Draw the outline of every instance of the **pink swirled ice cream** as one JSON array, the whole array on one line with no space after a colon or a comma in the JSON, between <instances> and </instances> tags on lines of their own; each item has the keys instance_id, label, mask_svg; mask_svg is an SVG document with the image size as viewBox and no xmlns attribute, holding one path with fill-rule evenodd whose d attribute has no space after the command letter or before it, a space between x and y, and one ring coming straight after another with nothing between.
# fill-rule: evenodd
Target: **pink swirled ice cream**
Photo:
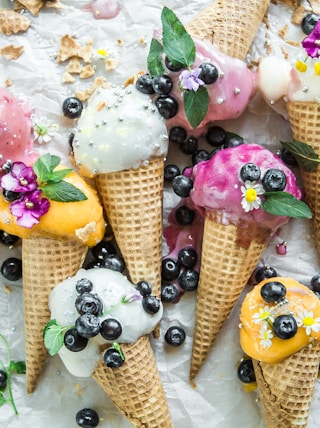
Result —
<instances>
[{"instance_id":1,"label":"pink swirled ice cream","mask_svg":"<svg viewBox=\"0 0 320 428\"><path fill-rule=\"evenodd\" d=\"M29 164L37 157L33 149L31 110L25 101L14 97L6 88L0 88L0 166L2 166L9 160L13 162L16 161L20 161Z\"/></svg>"},{"instance_id":2,"label":"pink swirled ice cream","mask_svg":"<svg viewBox=\"0 0 320 428\"><path fill-rule=\"evenodd\" d=\"M256 144L242 144L235 147L227 148L219 151L209 160L196 164L191 172L191 177L194 181L190 196L194 204L212 212L216 221L225 225L232 224L237 225L241 222L260 225L270 230L274 231L289 220L288 216L269 214L262 207L265 192L280 191L289 193L297 199L301 199L302 194L300 189L297 185L295 176L291 170L284 164L280 158L266 149Z\"/></svg>"}]
</instances>

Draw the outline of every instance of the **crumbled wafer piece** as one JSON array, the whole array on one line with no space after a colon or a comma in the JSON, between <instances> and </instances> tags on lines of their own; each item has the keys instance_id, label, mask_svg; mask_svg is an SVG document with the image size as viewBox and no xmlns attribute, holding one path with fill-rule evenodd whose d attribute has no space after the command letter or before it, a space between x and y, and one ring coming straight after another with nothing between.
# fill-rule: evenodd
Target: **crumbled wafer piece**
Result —
<instances>
[{"instance_id":1,"label":"crumbled wafer piece","mask_svg":"<svg viewBox=\"0 0 320 428\"><path fill-rule=\"evenodd\" d=\"M66 68L66 72L67 72L71 74L80 74L81 70L82 67L80 62L79 59L75 58L71 58L71 59L68 64Z\"/></svg>"},{"instance_id":2,"label":"crumbled wafer piece","mask_svg":"<svg viewBox=\"0 0 320 428\"><path fill-rule=\"evenodd\" d=\"M12 290L8 285L4 285L3 287L4 291L6 294L10 294L12 291Z\"/></svg>"},{"instance_id":3,"label":"crumbled wafer piece","mask_svg":"<svg viewBox=\"0 0 320 428\"><path fill-rule=\"evenodd\" d=\"M131 84L135 84L139 77L140 77L145 74L145 71L141 70L143 71L140 71L136 73L127 79L126 80L124 83L125 88L126 87Z\"/></svg>"},{"instance_id":4,"label":"crumbled wafer piece","mask_svg":"<svg viewBox=\"0 0 320 428\"><path fill-rule=\"evenodd\" d=\"M81 79L86 79L91 77L95 74L95 70L89 65L85 65L81 70L80 75L79 75Z\"/></svg>"},{"instance_id":5,"label":"crumbled wafer piece","mask_svg":"<svg viewBox=\"0 0 320 428\"><path fill-rule=\"evenodd\" d=\"M73 83L75 82L75 78L70 73L66 72L63 75L62 79L62 83L66 83L68 84Z\"/></svg>"},{"instance_id":6,"label":"crumbled wafer piece","mask_svg":"<svg viewBox=\"0 0 320 428\"><path fill-rule=\"evenodd\" d=\"M320 4L319 0L309 0L309 2L311 6L314 13L320 15Z\"/></svg>"},{"instance_id":7,"label":"crumbled wafer piece","mask_svg":"<svg viewBox=\"0 0 320 428\"><path fill-rule=\"evenodd\" d=\"M13 45L11 44L0 49L0 52L3 57L7 60L14 60L20 57L24 50L24 46L23 45L14 47L16 46Z\"/></svg>"},{"instance_id":8,"label":"crumbled wafer piece","mask_svg":"<svg viewBox=\"0 0 320 428\"><path fill-rule=\"evenodd\" d=\"M119 46L123 46L124 43L123 42L120 38L119 40L118 38L117 43Z\"/></svg>"},{"instance_id":9,"label":"crumbled wafer piece","mask_svg":"<svg viewBox=\"0 0 320 428\"><path fill-rule=\"evenodd\" d=\"M119 60L115 58L106 58L105 61L105 69L108 73L108 71L112 71L116 69L119 63Z\"/></svg>"},{"instance_id":10,"label":"crumbled wafer piece","mask_svg":"<svg viewBox=\"0 0 320 428\"><path fill-rule=\"evenodd\" d=\"M286 35L288 30L288 24L285 25L285 26L278 31L279 36L280 36L283 40Z\"/></svg>"},{"instance_id":11,"label":"crumbled wafer piece","mask_svg":"<svg viewBox=\"0 0 320 428\"><path fill-rule=\"evenodd\" d=\"M285 40L285 42L289 45L296 47L299 47L300 46L300 42L293 40Z\"/></svg>"},{"instance_id":12,"label":"crumbled wafer piece","mask_svg":"<svg viewBox=\"0 0 320 428\"><path fill-rule=\"evenodd\" d=\"M75 56L78 56L78 51L79 53L80 46L75 39L71 36L67 34L63 36L62 36L60 40L59 48L57 56L57 61L58 63L63 62Z\"/></svg>"},{"instance_id":13,"label":"crumbled wafer piece","mask_svg":"<svg viewBox=\"0 0 320 428\"><path fill-rule=\"evenodd\" d=\"M111 84L106 82L106 80L103 76L100 76L96 77L91 88L87 88L86 90L82 92L78 91L74 95L82 101L86 101L92 94L96 89L101 88L105 88L111 85Z\"/></svg>"},{"instance_id":14,"label":"crumbled wafer piece","mask_svg":"<svg viewBox=\"0 0 320 428\"><path fill-rule=\"evenodd\" d=\"M31 13L36 16L39 14L40 9L44 6L45 2L44 0L18 0L20 1L15 1L14 6L14 10L16 11L20 11L24 9L28 10Z\"/></svg>"},{"instance_id":15,"label":"crumbled wafer piece","mask_svg":"<svg viewBox=\"0 0 320 428\"><path fill-rule=\"evenodd\" d=\"M12 81L10 79L6 79L5 82L5 87L9 87L12 86Z\"/></svg>"},{"instance_id":16,"label":"crumbled wafer piece","mask_svg":"<svg viewBox=\"0 0 320 428\"><path fill-rule=\"evenodd\" d=\"M91 62L92 54L92 49L93 41L92 39L88 39L88 40L84 46L80 47L78 52L78 56L83 59L86 63L90 63Z\"/></svg>"},{"instance_id":17,"label":"crumbled wafer piece","mask_svg":"<svg viewBox=\"0 0 320 428\"><path fill-rule=\"evenodd\" d=\"M285 59L288 59L289 57L289 55L287 51L282 47L281 50L283 55Z\"/></svg>"},{"instance_id":18,"label":"crumbled wafer piece","mask_svg":"<svg viewBox=\"0 0 320 428\"><path fill-rule=\"evenodd\" d=\"M77 91L75 92L75 96L81 101L83 102L87 100L90 96L92 92L93 91L89 88L88 88L83 91Z\"/></svg>"},{"instance_id":19,"label":"crumbled wafer piece","mask_svg":"<svg viewBox=\"0 0 320 428\"><path fill-rule=\"evenodd\" d=\"M302 6L298 6L294 11L291 18L291 22L294 24L301 25L301 23L305 15L305 8Z\"/></svg>"},{"instance_id":20,"label":"crumbled wafer piece","mask_svg":"<svg viewBox=\"0 0 320 428\"><path fill-rule=\"evenodd\" d=\"M26 31L30 27L31 21L27 17L19 13L12 10L6 9L2 9L0 12L0 33L7 35L15 34L17 33Z\"/></svg>"}]
</instances>

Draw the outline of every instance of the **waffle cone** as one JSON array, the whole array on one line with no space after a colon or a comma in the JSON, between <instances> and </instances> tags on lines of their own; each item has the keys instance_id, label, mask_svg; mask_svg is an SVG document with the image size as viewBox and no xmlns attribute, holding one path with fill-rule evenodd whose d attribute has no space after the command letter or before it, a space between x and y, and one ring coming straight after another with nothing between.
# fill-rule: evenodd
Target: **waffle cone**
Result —
<instances>
[{"instance_id":1,"label":"waffle cone","mask_svg":"<svg viewBox=\"0 0 320 428\"><path fill-rule=\"evenodd\" d=\"M205 219L199 283L198 285L194 336L190 372L190 378L192 382L206 359L218 334L245 286L266 247L270 234L270 230L253 225L241 224L237 227L233 225L223 225L215 221L211 213L208 213Z\"/></svg>"},{"instance_id":2,"label":"waffle cone","mask_svg":"<svg viewBox=\"0 0 320 428\"><path fill-rule=\"evenodd\" d=\"M296 353L279 363L271 364L253 360L254 369L266 428L292 428L296 427L303 428L307 427L308 419L319 367L320 355L320 343L312 347L305 347Z\"/></svg>"},{"instance_id":3,"label":"waffle cone","mask_svg":"<svg viewBox=\"0 0 320 428\"><path fill-rule=\"evenodd\" d=\"M270 4L270 0L216 0L194 18L187 27L187 31L193 36L204 41L208 41L226 55L243 60L245 60L257 30Z\"/></svg>"},{"instance_id":4,"label":"waffle cone","mask_svg":"<svg viewBox=\"0 0 320 428\"><path fill-rule=\"evenodd\" d=\"M142 280L149 281L152 285L154 295L160 296L161 278L162 232L162 201L164 162L163 158L153 158L147 164L135 169L126 170L113 173L102 174L95 176L95 182L118 246L126 264L131 280L134 284Z\"/></svg>"},{"instance_id":5,"label":"waffle cone","mask_svg":"<svg viewBox=\"0 0 320 428\"><path fill-rule=\"evenodd\" d=\"M124 344L120 346L125 356L125 361L123 365L116 369L108 368L101 359L92 376L103 389L114 403L119 410L131 423L134 428L169 428L173 427L166 399L153 352L148 336L143 336L134 345Z\"/></svg>"},{"instance_id":6,"label":"waffle cone","mask_svg":"<svg viewBox=\"0 0 320 428\"><path fill-rule=\"evenodd\" d=\"M316 153L320 156L320 142L319 138L320 132L320 104L315 102L288 102L287 105L288 114L293 136L296 141L299 141L310 145ZM306 200L313 213L312 219L314 228L316 245L319 253L320 253L320 167L318 166L316 170L311 172L305 171L301 168L301 173Z\"/></svg>"},{"instance_id":7,"label":"waffle cone","mask_svg":"<svg viewBox=\"0 0 320 428\"><path fill-rule=\"evenodd\" d=\"M88 248L78 241L52 239L40 238L23 239L22 244L23 280L24 306L25 340L27 392L32 393L35 389L47 357L47 352L44 346L42 335L42 331L46 323L50 321L50 313L48 305L48 301L50 293L54 286L68 277L74 275L82 265Z\"/></svg>"}]
</instances>

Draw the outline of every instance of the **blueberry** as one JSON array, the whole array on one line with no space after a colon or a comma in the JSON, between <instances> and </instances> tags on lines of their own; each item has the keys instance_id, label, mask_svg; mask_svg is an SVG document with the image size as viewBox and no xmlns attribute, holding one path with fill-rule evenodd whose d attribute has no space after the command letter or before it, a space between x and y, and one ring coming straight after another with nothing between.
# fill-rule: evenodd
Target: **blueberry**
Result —
<instances>
[{"instance_id":1,"label":"blueberry","mask_svg":"<svg viewBox=\"0 0 320 428\"><path fill-rule=\"evenodd\" d=\"M291 166L298 166L298 163L296 158L292 152L287 149L284 148L281 150L280 157L285 164Z\"/></svg>"},{"instance_id":2,"label":"blueberry","mask_svg":"<svg viewBox=\"0 0 320 428\"><path fill-rule=\"evenodd\" d=\"M208 130L206 135L206 139L208 143L212 146L216 147L220 147L225 143L227 134L226 133L226 132L222 127L218 126L211 126Z\"/></svg>"},{"instance_id":3,"label":"blueberry","mask_svg":"<svg viewBox=\"0 0 320 428\"><path fill-rule=\"evenodd\" d=\"M203 150L197 150L192 156L192 164L195 165L200 162L205 161L209 159L209 153L207 150L201 149Z\"/></svg>"},{"instance_id":4,"label":"blueberry","mask_svg":"<svg viewBox=\"0 0 320 428\"><path fill-rule=\"evenodd\" d=\"M274 267L268 266L263 266L259 268L258 268L255 273L254 275L255 277L255 281L259 284L262 280L278 276L277 272Z\"/></svg>"},{"instance_id":5,"label":"blueberry","mask_svg":"<svg viewBox=\"0 0 320 428\"><path fill-rule=\"evenodd\" d=\"M191 178L187 177L184 175L180 175L176 177L175 177L172 182L172 188L175 193L179 196L183 198L188 197L192 188L193 188L193 181Z\"/></svg>"},{"instance_id":6,"label":"blueberry","mask_svg":"<svg viewBox=\"0 0 320 428\"><path fill-rule=\"evenodd\" d=\"M142 296L147 296L145 295L151 294L152 290L152 287L150 283L146 281L139 281L136 285L136 289L139 291Z\"/></svg>"},{"instance_id":7,"label":"blueberry","mask_svg":"<svg viewBox=\"0 0 320 428\"><path fill-rule=\"evenodd\" d=\"M217 68L214 64L208 63L202 63L199 67L201 70L199 75L199 79L200 79L206 84L211 84L216 82L219 76L219 73Z\"/></svg>"},{"instance_id":8,"label":"blueberry","mask_svg":"<svg viewBox=\"0 0 320 428\"><path fill-rule=\"evenodd\" d=\"M313 291L315 291L320 292L320 274L318 274L314 275L311 279L311 280L310 284Z\"/></svg>"},{"instance_id":9,"label":"blueberry","mask_svg":"<svg viewBox=\"0 0 320 428\"><path fill-rule=\"evenodd\" d=\"M168 95L160 95L155 101L155 105L157 108L161 116L162 116L166 119L169 119L173 117L177 114L178 110L178 104L176 100L172 97Z\"/></svg>"},{"instance_id":10,"label":"blueberry","mask_svg":"<svg viewBox=\"0 0 320 428\"><path fill-rule=\"evenodd\" d=\"M11 246L15 245L19 240L20 239L18 236L10 234L4 231L0 230L0 242L6 246L10 247Z\"/></svg>"},{"instance_id":11,"label":"blueberry","mask_svg":"<svg viewBox=\"0 0 320 428\"><path fill-rule=\"evenodd\" d=\"M75 326L76 330L77 330L79 335L89 339L89 338L94 337L99 333L100 329L99 318L94 315L89 313L85 313L87 314L82 315L76 319Z\"/></svg>"},{"instance_id":12,"label":"blueberry","mask_svg":"<svg viewBox=\"0 0 320 428\"><path fill-rule=\"evenodd\" d=\"M244 140L243 137L242 137L237 134L229 132L227 132L226 135L226 139L223 146L225 148L236 147L240 145L244 144Z\"/></svg>"},{"instance_id":13,"label":"blueberry","mask_svg":"<svg viewBox=\"0 0 320 428\"><path fill-rule=\"evenodd\" d=\"M117 319L113 318L106 318L101 322L100 329L100 333L102 337L106 340L111 341L113 341L119 338L122 333L122 327L120 323Z\"/></svg>"},{"instance_id":14,"label":"blueberry","mask_svg":"<svg viewBox=\"0 0 320 428\"><path fill-rule=\"evenodd\" d=\"M123 364L125 360L122 356L119 351L112 347L109 347L105 352L103 358L106 365L111 368L118 368L123 365Z\"/></svg>"},{"instance_id":15,"label":"blueberry","mask_svg":"<svg viewBox=\"0 0 320 428\"><path fill-rule=\"evenodd\" d=\"M76 289L79 294L92 291L93 287L93 283L87 278L82 278L79 280L77 280L76 285Z\"/></svg>"},{"instance_id":16,"label":"blueberry","mask_svg":"<svg viewBox=\"0 0 320 428\"><path fill-rule=\"evenodd\" d=\"M284 299L286 295L286 288L281 282L277 281L272 281L265 283L261 288L260 293L265 302L269 303L273 303L278 302Z\"/></svg>"},{"instance_id":17,"label":"blueberry","mask_svg":"<svg viewBox=\"0 0 320 428\"><path fill-rule=\"evenodd\" d=\"M179 175L180 175L180 169L177 165L169 164L170 165L166 165L164 169L164 180L167 182L171 183L174 178Z\"/></svg>"},{"instance_id":18,"label":"blueberry","mask_svg":"<svg viewBox=\"0 0 320 428\"><path fill-rule=\"evenodd\" d=\"M252 383L256 381L255 373L254 371L252 359L250 359L246 358L241 361L237 369L237 375L240 381L244 383Z\"/></svg>"},{"instance_id":19,"label":"blueberry","mask_svg":"<svg viewBox=\"0 0 320 428\"><path fill-rule=\"evenodd\" d=\"M178 298L179 294L179 292L177 288L174 284L165 284L161 286L161 298L162 302L169 303L173 302Z\"/></svg>"},{"instance_id":20,"label":"blueberry","mask_svg":"<svg viewBox=\"0 0 320 428\"><path fill-rule=\"evenodd\" d=\"M177 127L172 127L169 132L169 140L170 142L179 144L184 142L186 140L187 136L187 132L183 127L175 126Z\"/></svg>"},{"instance_id":21,"label":"blueberry","mask_svg":"<svg viewBox=\"0 0 320 428\"><path fill-rule=\"evenodd\" d=\"M275 335L281 339L289 339L293 337L297 332L298 327L295 319L292 315L288 314L289 315L280 315L276 317L273 323L273 331Z\"/></svg>"},{"instance_id":22,"label":"blueberry","mask_svg":"<svg viewBox=\"0 0 320 428\"><path fill-rule=\"evenodd\" d=\"M171 71L176 72L180 71L184 66L183 65L178 63L174 64L169 60L167 56L165 58L165 64L167 68Z\"/></svg>"},{"instance_id":23,"label":"blueberry","mask_svg":"<svg viewBox=\"0 0 320 428\"><path fill-rule=\"evenodd\" d=\"M98 244L91 249L92 254L95 260L104 260L107 255L112 254L116 254L116 250L114 246L111 242L107 241L100 241Z\"/></svg>"},{"instance_id":24,"label":"blueberry","mask_svg":"<svg viewBox=\"0 0 320 428\"><path fill-rule=\"evenodd\" d=\"M166 332L164 337L166 342L170 345L177 347L183 344L185 340L186 336L184 329L178 326L171 326Z\"/></svg>"},{"instance_id":25,"label":"blueberry","mask_svg":"<svg viewBox=\"0 0 320 428\"><path fill-rule=\"evenodd\" d=\"M110 269L114 271L119 271L117 272L123 273L125 269L125 263L123 257L117 254L109 254L104 258L103 265L102 267Z\"/></svg>"},{"instance_id":26,"label":"blueberry","mask_svg":"<svg viewBox=\"0 0 320 428\"><path fill-rule=\"evenodd\" d=\"M178 261L171 258L164 258L162 261L162 266L161 275L163 280L166 281L171 281L179 277L180 271L180 264Z\"/></svg>"},{"instance_id":27,"label":"blueberry","mask_svg":"<svg viewBox=\"0 0 320 428\"><path fill-rule=\"evenodd\" d=\"M136 87L136 89L145 94L149 94L150 95L154 93L153 84L153 78L148 74L144 74L138 78L135 85Z\"/></svg>"},{"instance_id":28,"label":"blueberry","mask_svg":"<svg viewBox=\"0 0 320 428\"><path fill-rule=\"evenodd\" d=\"M264 175L262 179L262 184L266 192L283 191L286 185L286 176L283 171L282 171L278 169L272 168L268 170L267 170Z\"/></svg>"},{"instance_id":29,"label":"blueberry","mask_svg":"<svg viewBox=\"0 0 320 428\"><path fill-rule=\"evenodd\" d=\"M195 211L184 205L181 205L175 212L175 218L177 222L181 225L187 225L192 224L195 218Z\"/></svg>"},{"instance_id":30,"label":"blueberry","mask_svg":"<svg viewBox=\"0 0 320 428\"><path fill-rule=\"evenodd\" d=\"M143 297L142 302L143 309L149 314L153 314L157 313L160 309L160 301L156 296L152 295L147 295Z\"/></svg>"},{"instance_id":31,"label":"blueberry","mask_svg":"<svg viewBox=\"0 0 320 428\"><path fill-rule=\"evenodd\" d=\"M84 268L87 270L100 268L104 268L104 262L100 260L93 260L88 262L87 261L84 265Z\"/></svg>"},{"instance_id":32,"label":"blueberry","mask_svg":"<svg viewBox=\"0 0 320 428\"><path fill-rule=\"evenodd\" d=\"M8 201L8 202L12 202L20 198L21 194L19 192L15 192L8 190L3 190L3 193L4 199Z\"/></svg>"},{"instance_id":33,"label":"blueberry","mask_svg":"<svg viewBox=\"0 0 320 428\"><path fill-rule=\"evenodd\" d=\"M185 247L179 251L178 258L179 263L183 266L188 269L192 269L196 264L198 259L198 257L197 253L195 249L191 247Z\"/></svg>"},{"instance_id":34,"label":"blueberry","mask_svg":"<svg viewBox=\"0 0 320 428\"><path fill-rule=\"evenodd\" d=\"M79 118L81 115L83 109L83 105L81 101L81 100L76 97L69 97L64 100L62 107L63 114L67 117L71 119Z\"/></svg>"},{"instance_id":35,"label":"blueberry","mask_svg":"<svg viewBox=\"0 0 320 428\"><path fill-rule=\"evenodd\" d=\"M84 408L77 412L76 417L76 423L82 428L93 428L98 426L99 422L99 417L98 413L94 410L89 408Z\"/></svg>"},{"instance_id":36,"label":"blueberry","mask_svg":"<svg viewBox=\"0 0 320 428\"><path fill-rule=\"evenodd\" d=\"M195 154L198 150L198 139L194 137L190 136L192 137L187 138L184 142L180 143L179 147L182 152L187 155L191 155Z\"/></svg>"},{"instance_id":37,"label":"blueberry","mask_svg":"<svg viewBox=\"0 0 320 428\"><path fill-rule=\"evenodd\" d=\"M78 296L75 302L75 305L76 309L80 315L87 314L92 314L96 316L98 316L102 314L103 308L103 304L100 298L96 295L91 293L85 292Z\"/></svg>"},{"instance_id":38,"label":"blueberry","mask_svg":"<svg viewBox=\"0 0 320 428\"><path fill-rule=\"evenodd\" d=\"M0 369L0 389L4 389L6 387L7 381L7 374L4 370Z\"/></svg>"},{"instance_id":39,"label":"blueberry","mask_svg":"<svg viewBox=\"0 0 320 428\"><path fill-rule=\"evenodd\" d=\"M73 352L79 352L86 348L88 342L88 338L83 337L79 335L78 331L74 328L71 328L65 333L64 338L64 344L67 349Z\"/></svg>"},{"instance_id":40,"label":"blueberry","mask_svg":"<svg viewBox=\"0 0 320 428\"><path fill-rule=\"evenodd\" d=\"M241 167L240 172L240 177L244 182L249 181L257 181L260 179L261 173L260 169L256 164L252 163L246 163Z\"/></svg>"},{"instance_id":41,"label":"blueberry","mask_svg":"<svg viewBox=\"0 0 320 428\"><path fill-rule=\"evenodd\" d=\"M301 23L301 27L303 32L307 35L308 35L313 31L315 26L319 20L320 18L320 16L314 13L308 13L303 19Z\"/></svg>"},{"instance_id":42,"label":"blueberry","mask_svg":"<svg viewBox=\"0 0 320 428\"><path fill-rule=\"evenodd\" d=\"M9 281L17 281L22 278L22 260L14 257L10 257L3 261L3 262L0 269L1 273L5 279L6 278Z\"/></svg>"},{"instance_id":43,"label":"blueberry","mask_svg":"<svg viewBox=\"0 0 320 428\"><path fill-rule=\"evenodd\" d=\"M173 85L172 79L169 76L165 75L158 75L153 78L153 88L156 93L160 95L167 95L171 92Z\"/></svg>"},{"instance_id":44,"label":"blueberry","mask_svg":"<svg viewBox=\"0 0 320 428\"><path fill-rule=\"evenodd\" d=\"M178 279L179 284L181 288L185 291L192 291L196 289L197 289L198 285L199 278L199 274L197 271L190 269L185 269L181 274Z\"/></svg>"}]
</instances>

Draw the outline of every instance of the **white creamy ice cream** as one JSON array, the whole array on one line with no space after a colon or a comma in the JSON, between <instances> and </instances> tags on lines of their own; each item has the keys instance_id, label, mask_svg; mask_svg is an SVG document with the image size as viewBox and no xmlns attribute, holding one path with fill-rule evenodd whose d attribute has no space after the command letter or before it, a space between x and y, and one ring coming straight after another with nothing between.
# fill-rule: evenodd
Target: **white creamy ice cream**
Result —
<instances>
[{"instance_id":1,"label":"white creamy ice cream","mask_svg":"<svg viewBox=\"0 0 320 428\"><path fill-rule=\"evenodd\" d=\"M79 119L73 143L74 156L81 173L86 176L91 177L97 174L113 172L137 168L152 157L166 156L168 148L168 138L164 120L154 105L150 97L138 91L133 84L126 87L114 86L103 89L98 89L89 101L86 109L84 109Z\"/></svg>"},{"instance_id":2,"label":"white creamy ice cream","mask_svg":"<svg viewBox=\"0 0 320 428\"><path fill-rule=\"evenodd\" d=\"M145 311L142 305L142 297L139 292L125 276L118 272L109 269L99 268L90 270L80 269L76 275L64 281L55 287L50 295L49 306L51 313L51 319L55 319L58 324L64 326L74 326L76 320L79 316L75 306L75 302L79 294L76 289L76 285L77 281L83 278L89 279L93 285L91 293L97 295L103 303L103 313L99 320L101 321L109 317L117 319L120 323L122 327L122 334L115 341L119 343L135 343L139 337L150 333L159 322L162 317L163 311L162 305L160 302L160 310L154 314L150 314ZM105 344L106 340L99 334L96 337L90 338L86 347L81 352L74 352L70 351L63 345L59 352L61 358L68 371L75 376L82 377L86 377L91 375L98 361L101 357L99 350L100 345ZM124 298L129 302L122 303Z\"/></svg>"}]
</instances>

